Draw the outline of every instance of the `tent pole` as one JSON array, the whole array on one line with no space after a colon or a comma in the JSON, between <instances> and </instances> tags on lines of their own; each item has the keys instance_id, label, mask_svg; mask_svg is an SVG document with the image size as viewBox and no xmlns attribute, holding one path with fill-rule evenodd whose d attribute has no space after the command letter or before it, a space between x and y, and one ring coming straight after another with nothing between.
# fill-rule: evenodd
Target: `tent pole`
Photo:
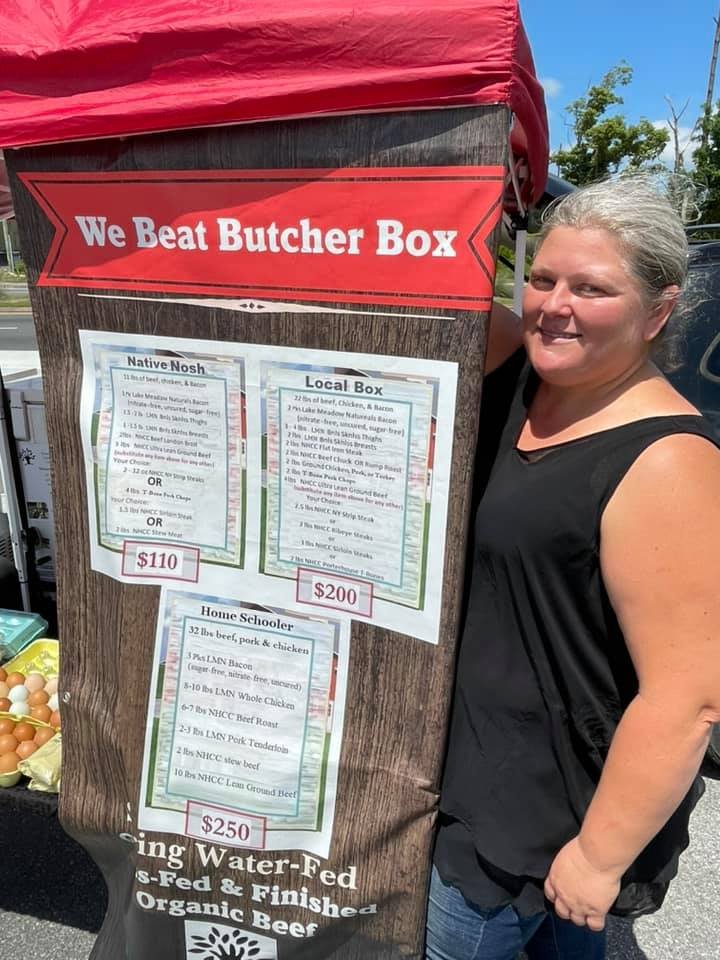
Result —
<instances>
[{"instance_id":1,"label":"tent pole","mask_svg":"<svg viewBox=\"0 0 720 960\"><path fill-rule=\"evenodd\" d=\"M527 229L517 229L515 239L514 287L513 294L513 311L519 316L522 312L522 304L525 279L525 263L527 244Z\"/></svg>"},{"instance_id":2,"label":"tent pole","mask_svg":"<svg viewBox=\"0 0 720 960\"><path fill-rule=\"evenodd\" d=\"M7 255L8 268L13 274L15 271L14 257L12 249L12 244L6 220L2 220L2 225L4 242Z\"/></svg>"},{"instance_id":3,"label":"tent pole","mask_svg":"<svg viewBox=\"0 0 720 960\"><path fill-rule=\"evenodd\" d=\"M24 531L15 482L5 408L5 392L0 378L0 482L3 492L3 506L8 518L13 556L13 561L17 571L24 611L31 612L32 607L30 596L27 562L24 546Z\"/></svg>"}]
</instances>

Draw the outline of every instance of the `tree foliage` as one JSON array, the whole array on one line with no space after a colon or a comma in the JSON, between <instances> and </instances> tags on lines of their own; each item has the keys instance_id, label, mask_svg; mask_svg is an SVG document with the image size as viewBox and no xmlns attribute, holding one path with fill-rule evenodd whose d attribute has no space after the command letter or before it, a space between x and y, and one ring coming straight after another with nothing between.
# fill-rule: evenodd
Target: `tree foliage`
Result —
<instances>
[{"instance_id":1,"label":"tree foliage","mask_svg":"<svg viewBox=\"0 0 720 960\"><path fill-rule=\"evenodd\" d=\"M701 144L693 153L693 158L695 166L694 179L703 185L707 191L702 207L702 223L720 223L720 100L713 111L706 111L700 122Z\"/></svg>"},{"instance_id":2,"label":"tree foliage","mask_svg":"<svg viewBox=\"0 0 720 960\"><path fill-rule=\"evenodd\" d=\"M650 167L663 150L669 139L668 131L657 129L647 119L642 119L636 124L628 124L621 114L607 115L610 109L625 102L616 91L618 87L629 86L634 72L628 64L622 62L607 72L599 84L591 86L585 95L569 105L567 111L572 118L573 146L556 151L551 158L560 170L561 176L578 186L595 181L624 169L634 170Z\"/></svg>"}]
</instances>

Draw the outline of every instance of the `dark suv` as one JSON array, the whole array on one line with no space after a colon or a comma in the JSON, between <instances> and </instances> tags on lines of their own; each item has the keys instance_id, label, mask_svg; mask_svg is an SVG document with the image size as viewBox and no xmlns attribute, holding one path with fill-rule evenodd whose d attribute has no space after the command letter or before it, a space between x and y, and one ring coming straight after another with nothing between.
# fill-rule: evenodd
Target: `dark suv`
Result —
<instances>
[{"instance_id":1,"label":"dark suv","mask_svg":"<svg viewBox=\"0 0 720 960\"><path fill-rule=\"evenodd\" d=\"M720 242L709 242L691 246L687 284L681 300L672 316L655 360L676 388L707 417L720 441ZM720 765L720 725L716 725L708 753L709 757L715 764Z\"/></svg>"},{"instance_id":2,"label":"dark suv","mask_svg":"<svg viewBox=\"0 0 720 960\"><path fill-rule=\"evenodd\" d=\"M676 388L708 418L720 440L720 241L691 246L687 285L680 302L671 318L668 329L655 360Z\"/></svg>"}]
</instances>

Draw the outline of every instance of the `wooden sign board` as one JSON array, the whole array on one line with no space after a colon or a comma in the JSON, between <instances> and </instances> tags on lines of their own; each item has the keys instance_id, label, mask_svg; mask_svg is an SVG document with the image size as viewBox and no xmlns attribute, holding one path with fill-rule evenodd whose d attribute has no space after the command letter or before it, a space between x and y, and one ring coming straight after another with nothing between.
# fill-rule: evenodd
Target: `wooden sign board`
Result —
<instances>
[{"instance_id":1,"label":"wooden sign board","mask_svg":"<svg viewBox=\"0 0 720 960\"><path fill-rule=\"evenodd\" d=\"M109 885L110 907L92 956L109 960L185 960L192 958L421 958L430 853L457 638L486 333L506 159L509 113L501 106L267 123L7 152L45 380L57 526L63 737L62 823L96 859Z\"/></svg>"}]
</instances>

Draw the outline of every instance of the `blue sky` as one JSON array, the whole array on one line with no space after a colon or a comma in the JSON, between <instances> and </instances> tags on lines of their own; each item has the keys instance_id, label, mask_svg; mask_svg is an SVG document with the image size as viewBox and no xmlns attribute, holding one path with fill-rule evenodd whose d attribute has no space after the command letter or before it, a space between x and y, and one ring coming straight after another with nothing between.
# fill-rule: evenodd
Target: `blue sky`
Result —
<instances>
[{"instance_id":1,"label":"blue sky","mask_svg":"<svg viewBox=\"0 0 720 960\"><path fill-rule=\"evenodd\" d=\"M553 149L570 141L564 115L566 105L584 93L590 84L598 82L609 69L623 59L634 69L633 83L620 92L626 103L616 109L632 122L642 117L654 122L665 121L670 114L665 98L670 96L678 113L689 96L690 103L680 123L688 128L692 126L705 98L715 26L714 18L720 13L720 0L554 0L520 0L522 15L534 55L537 73L545 86ZM720 100L720 63L713 97Z\"/></svg>"}]
</instances>

